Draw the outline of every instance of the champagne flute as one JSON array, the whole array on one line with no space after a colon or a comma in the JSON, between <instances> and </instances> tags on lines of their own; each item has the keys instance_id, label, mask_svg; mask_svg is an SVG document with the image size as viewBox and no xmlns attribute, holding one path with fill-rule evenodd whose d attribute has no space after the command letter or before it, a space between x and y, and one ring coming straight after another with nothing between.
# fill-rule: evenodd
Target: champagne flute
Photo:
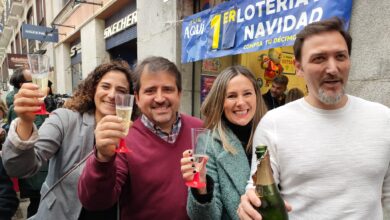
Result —
<instances>
[{"instance_id":1,"label":"champagne flute","mask_svg":"<svg viewBox=\"0 0 390 220\"><path fill-rule=\"evenodd\" d=\"M194 175L194 177L192 181L190 181L186 182L186 185L193 188L201 188L206 186L206 184L205 183L200 181L200 178L199 173L202 168L204 165L204 160L207 155L206 153L211 133L209 129L205 128L192 128L191 131L191 141L193 153L194 160L195 164L195 168L197 171Z\"/></svg>"},{"instance_id":2,"label":"champagne flute","mask_svg":"<svg viewBox=\"0 0 390 220\"><path fill-rule=\"evenodd\" d=\"M122 119L122 124L125 129L124 134L127 135L129 130L131 119L132 112L133 108L134 96L129 94L119 94L119 93L115 95L116 111L116 115ZM124 138L121 138L119 144L118 148L115 149L115 152L121 153L125 153L130 151L129 150L127 146L126 146Z\"/></svg>"},{"instance_id":3,"label":"champagne flute","mask_svg":"<svg viewBox=\"0 0 390 220\"><path fill-rule=\"evenodd\" d=\"M45 55L39 54L28 54L28 58L30 70L31 72L32 82L37 85L41 91L47 95L48 87L49 64L49 57ZM41 105L41 109L36 112L35 113L35 114L40 115L45 115L49 114L46 109L46 108L44 101Z\"/></svg>"}]
</instances>

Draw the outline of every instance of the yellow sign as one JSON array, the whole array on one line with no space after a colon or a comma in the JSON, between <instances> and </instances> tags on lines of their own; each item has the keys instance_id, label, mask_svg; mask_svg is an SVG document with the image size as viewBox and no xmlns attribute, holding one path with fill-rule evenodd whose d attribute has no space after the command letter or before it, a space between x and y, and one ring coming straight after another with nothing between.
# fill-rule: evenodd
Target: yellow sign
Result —
<instances>
[{"instance_id":1,"label":"yellow sign","mask_svg":"<svg viewBox=\"0 0 390 220\"><path fill-rule=\"evenodd\" d=\"M287 53L283 52L281 56L281 64L283 67L283 72L284 74L288 74L295 75L294 56L293 54L289 53Z\"/></svg>"}]
</instances>

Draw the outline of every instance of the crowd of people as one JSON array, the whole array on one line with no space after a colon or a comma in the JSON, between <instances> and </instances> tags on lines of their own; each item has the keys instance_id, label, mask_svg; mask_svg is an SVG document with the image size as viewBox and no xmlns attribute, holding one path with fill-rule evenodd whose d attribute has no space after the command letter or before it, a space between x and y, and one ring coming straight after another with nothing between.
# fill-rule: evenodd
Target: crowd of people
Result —
<instances>
[{"instance_id":1,"label":"crowd of people","mask_svg":"<svg viewBox=\"0 0 390 220\"><path fill-rule=\"evenodd\" d=\"M390 129L390 109L386 106L346 94L345 90L351 65L350 61L352 38L343 28L343 24L337 17L309 24L297 35L294 47L295 62L297 75L302 76L307 84L308 94L294 88L287 91L288 78L282 74L276 77L268 93L262 96L254 74L244 66L229 66L218 75L201 107L202 120L179 111L183 88L181 74L176 65L166 58L153 56L142 60L132 72L126 61L113 61L99 65L81 82L71 98L65 103L64 108L55 109L39 126L34 112L39 109L45 95L24 76L16 89L11 105L17 116L10 123L2 149L2 162L0 166L0 219L10 219L19 204L9 176L24 179L35 176L47 165L47 175L41 186L37 209L30 219L202 219L262 219L261 214L255 210L262 204L255 192L251 176L257 170L255 146L267 145L270 153L273 175L285 203L290 219L389 219L390 209ZM117 93L134 95L136 103L128 135L123 134L122 119L116 115L115 98ZM202 137L198 144L209 144L201 167L197 166L191 144L191 128L209 128L210 135ZM197 173L205 186L198 188L188 188L184 183L192 180ZM114 152L120 140L124 138L130 153Z\"/></svg>"}]
</instances>

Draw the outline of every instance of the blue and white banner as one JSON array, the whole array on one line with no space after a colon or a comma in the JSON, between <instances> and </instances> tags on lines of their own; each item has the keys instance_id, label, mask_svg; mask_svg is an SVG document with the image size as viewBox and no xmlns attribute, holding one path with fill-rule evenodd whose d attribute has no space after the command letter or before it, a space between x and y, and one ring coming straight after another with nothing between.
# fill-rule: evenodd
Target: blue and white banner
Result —
<instances>
[{"instance_id":1,"label":"blue and white banner","mask_svg":"<svg viewBox=\"0 0 390 220\"><path fill-rule=\"evenodd\" d=\"M310 23L326 19L335 16L343 18L348 29L352 7L352 0L339 0L335 1L321 0L232 0L234 1L225 2L213 8L195 14L184 19L182 27L182 63L192 62L208 58L222 57L222 56L252 52L278 47L293 45L297 33L305 26Z\"/></svg>"}]
</instances>

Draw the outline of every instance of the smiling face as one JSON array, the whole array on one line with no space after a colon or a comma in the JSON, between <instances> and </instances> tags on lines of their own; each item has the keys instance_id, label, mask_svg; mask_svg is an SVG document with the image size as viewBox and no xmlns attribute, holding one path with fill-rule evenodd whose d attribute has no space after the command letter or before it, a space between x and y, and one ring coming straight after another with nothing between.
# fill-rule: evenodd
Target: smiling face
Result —
<instances>
[{"instance_id":1,"label":"smiling face","mask_svg":"<svg viewBox=\"0 0 390 220\"><path fill-rule=\"evenodd\" d=\"M161 128L165 132L170 133L172 126L176 120L176 115L179 109L181 94L178 89L176 83L176 79L174 75L168 72L164 71L150 72L148 68L145 69L141 76L140 81L140 87L139 91L135 95L138 106L143 114L151 121L157 126Z\"/></svg>"},{"instance_id":2,"label":"smiling face","mask_svg":"<svg viewBox=\"0 0 390 220\"><path fill-rule=\"evenodd\" d=\"M99 82L96 88L94 99L95 104L96 108L95 113L95 117L97 122L106 115L116 115L115 108L115 93L129 93L129 83L126 78L125 74L119 71L114 70L106 73Z\"/></svg>"},{"instance_id":3,"label":"smiling face","mask_svg":"<svg viewBox=\"0 0 390 220\"><path fill-rule=\"evenodd\" d=\"M256 96L255 89L252 84L250 80L243 75L239 74L230 80L227 86L225 99L224 102L224 113L226 118L233 124L238 125L245 126L251 121L254 116L256 109Z\"/></svg>"},{"instance_id":4,"label":"smiling face","mask_svg":"<svg viewBox=\"0 0 390 220\"><path fill-rule=\"evenodd\" d=\"M286 86L285 85L273 82L271 87L270 90L271 96L275 98L278 98L282 96L286 90Z\"/></svg>"},{"instance_id":5,"label":"smiling face","mask_svg":"<svg viewBox=\"0 0 390 220\"><path fill-rule=\"evenodd\" d=\"M306 99L309 103L316 107L324 109L336 109L341 107L347 102L347 97L345 94L345 88L348 78L350 67L350 59L346 42L340 33L336 31L330 31L314 35L306 38L303 44L301 61L296 61L297 74L304 77L308 87L309 93Z\"/></svg>"}]
</instances>

